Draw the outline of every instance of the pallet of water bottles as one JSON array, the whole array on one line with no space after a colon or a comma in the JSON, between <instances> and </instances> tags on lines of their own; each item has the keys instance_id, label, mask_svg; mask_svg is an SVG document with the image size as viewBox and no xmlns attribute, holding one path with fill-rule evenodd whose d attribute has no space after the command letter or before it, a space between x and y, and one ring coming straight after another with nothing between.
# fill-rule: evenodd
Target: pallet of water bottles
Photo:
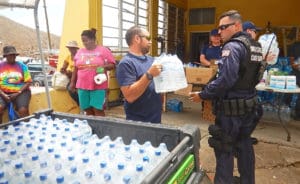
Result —
<instances>
[{"instance_id":1,"label":"pallet of water bottles","mask_svg":"<svg viewBox=\"0 0 300 184\"><path fill-rule=\"evenodd\" d=\"M108 117L97 117L54 112L50 109L34 113L33 115L4 124L0 126L0 183L7 183L121 183L127 184L142 183L199 183L206 184L210 183L205 173L200 167L199 161L200 135L199 127L188 125L181 127L177 127L159 124L154 124L131 121Z\"/></svg>"}]
</instances>

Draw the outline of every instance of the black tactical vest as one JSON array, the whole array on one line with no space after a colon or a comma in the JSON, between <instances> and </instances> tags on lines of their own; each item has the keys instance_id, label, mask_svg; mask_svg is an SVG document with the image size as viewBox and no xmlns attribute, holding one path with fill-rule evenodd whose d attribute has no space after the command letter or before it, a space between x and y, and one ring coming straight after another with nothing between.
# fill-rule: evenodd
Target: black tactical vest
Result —
<instances>
[{"instance_id":1,"label":"black tactical vest","mask_svg":"<svg viewBox=\"0 0 300 184\"><path fill-rule=\"evenodd\" d=\"M255 39L250 39L244 35L240 35L240 36L234 38L229 41L230 42L235 41L240 42L246 47L247 51L247 55L241 62L240 60L239 71L239 77L232 89L237 90L253 90L258 83L262 76L265 68L263 61L262 49L260 43L254 40Z\"/></svg>"}]
</instances>

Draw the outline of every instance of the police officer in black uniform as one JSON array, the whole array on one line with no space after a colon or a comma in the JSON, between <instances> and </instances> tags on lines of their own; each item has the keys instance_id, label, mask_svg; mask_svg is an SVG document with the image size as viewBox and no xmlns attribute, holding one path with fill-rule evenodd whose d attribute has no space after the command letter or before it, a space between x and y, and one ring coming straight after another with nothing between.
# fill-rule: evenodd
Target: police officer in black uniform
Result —
<instances>
[{"instance_id":1,"label":"police officer in black uniform","mask_svg":"<svg viewBox=\"0 0 300 184\"><path fill-rule=\"evenodd\" d=\"M238 169L240 176L240 183L245 184L255 184L255 156L253 146L250 137L256 125L257 120L261 117L261 113L258 113L259 106L257 100L255 86L259 81L263 71L262 66L262 56L261 47L250 36L242 30L242 19L240 13L234 10L231 10L222 14L219 19L219 25L218 29L224 44L222 51L222 57L218 63L219 70L217 78L209 83L200 93L194 93L190 95L190 99L195 102L200 102L207 99L212 100L214 105L214 112L216 116L215 124L209 127L209 132L211 136L208 141L210 146L214 148L216 160L216 173L214 179L214 184L233 184L234 155L237 157Z\"/></svg>"}]
</instances>

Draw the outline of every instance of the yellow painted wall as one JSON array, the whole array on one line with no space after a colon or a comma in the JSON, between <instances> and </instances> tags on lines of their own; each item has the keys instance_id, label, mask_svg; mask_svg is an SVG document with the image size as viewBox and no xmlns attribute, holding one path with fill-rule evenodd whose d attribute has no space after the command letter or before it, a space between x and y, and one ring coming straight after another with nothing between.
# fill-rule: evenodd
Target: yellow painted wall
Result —
<instances>
[{"instance_id":1,"label":"yellow painted wall","mask_svg":"<svg viewBox=\"0 0 300 184\"><path fill-rule=\"evenodd\" d=\"M187 0L166 0L166 2L170 3L180 8L187 9Z\"/></svg>"},{"instance_id":2,"label":"yellow painted wall","mask_svg":"<svg viewBox=\"0 0 300 184\"><path fill-rule=\"evenodd\" d=\"M58 68L62 66L64 58L69 54L69 50L65 47L66 43L70 40L76 40L78 43L80 47L82 47L81 36L80 36L82 31L86 29L89 29L89 1L85 0L84 1L80 0L66 0L65 10L63 23L63 27L62 34L60 42L60 51L59 55Z\"/></svg>"},{"instance_id":3,"label":"yellow painted wall","mask_svg":"<svg viewBox=\"0 0 300 184\"><path fill-rule=\"evenodd\" d=\"M74 114L79 114L80 110L77 104L72 99L66 90L61 91L50 89L51 105L53 110L57 112L64 112ZM30 114L31 114L35 112L43 110L48 108L48 106L46 98L46 94L44 88L40 88L39 91L32 89L32 95L29 107L29 110ZM3 123L8 121L8 119L7 112L5 112L3 116Z\"/></svg>"},{"instance_id":4,"label":"yellow painted wall","mask_svg":"<svg viewBox=\"0 0 300 184\"><path fill-rule=\"evenodd\" d=\"M186 13L186 42L186 54L189 55L190 37L190 33L195 32L208 32L213 28L217 27L218 23L218 17L224 12L228 10L234 9L239 11L242 16L244 21L249 20L255 23L258 27L265 28L269 20L271 22L271 26L300 26L300 12L299 14L300 0L284 0L286 1L278 0L250 0L252 1L244 0L206 0L187 0L187 9L196 8L203 8L216 7L216 19L215 24L204 25L198 26L193 25L193 26L188 25L188 10Z\"/></svg>"}]
</instances>

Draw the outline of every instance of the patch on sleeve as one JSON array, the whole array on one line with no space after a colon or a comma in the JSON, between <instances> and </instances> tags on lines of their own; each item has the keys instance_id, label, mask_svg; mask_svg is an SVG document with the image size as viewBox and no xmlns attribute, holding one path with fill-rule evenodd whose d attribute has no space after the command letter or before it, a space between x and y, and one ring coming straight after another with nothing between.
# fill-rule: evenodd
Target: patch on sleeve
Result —
<instances>
[{"instance_id":1,"label":"patch on sleeve","mask_svg":"<svg viewBox=\"0 0 300 184\"><path fill-rule=\"evenodd\" d=\"M222 57L224 57L225 55L225 57L230 55L230 50L222 50Z\"/></svg>"}]
</instances>

